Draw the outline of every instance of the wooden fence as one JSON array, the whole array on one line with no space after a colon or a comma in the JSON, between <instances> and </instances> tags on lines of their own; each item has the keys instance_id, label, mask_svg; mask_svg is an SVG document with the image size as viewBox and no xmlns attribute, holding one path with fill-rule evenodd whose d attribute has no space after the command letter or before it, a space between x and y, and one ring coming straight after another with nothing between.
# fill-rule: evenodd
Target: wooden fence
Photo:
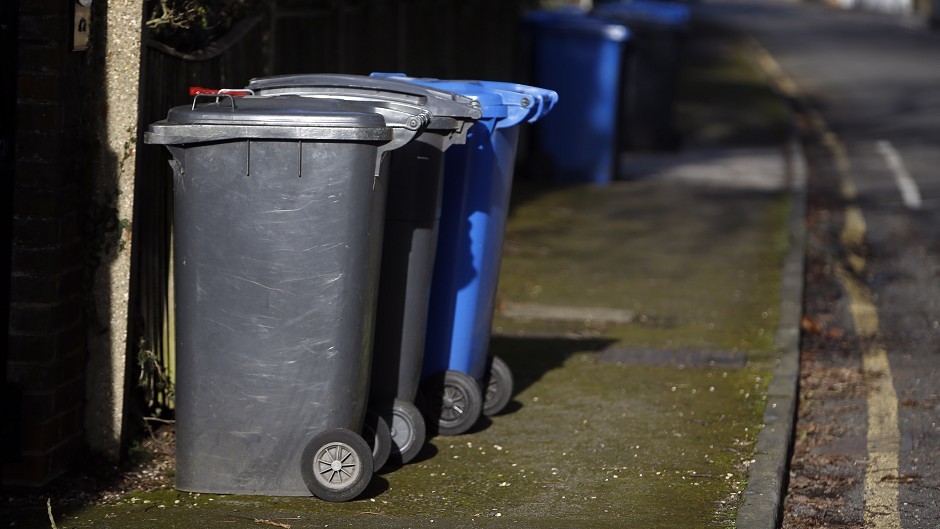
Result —
<instances>
[{"instance_id":1,"label":"wooden fence","mask_svg":"<svg viewBox=\"0 0 940 529\"><path fill-rule=\"evenodd\" d=\"M166 151L163 147L139 143L135 192L135 209L133 257L131 340L137 355L136 362L139 385L148 412L158 414L173 407L174 337L172 290L172 174L168 165ZM149 124L164 118L171 107L192 102L189 92L190 86L225 87L244 87L251 78L267 72L267 54L263 44L268 30L265 17L259 16L239 23L223 38L197 53L188 54L180 53L158 42L144 39L140 96L140 129L144 131Z\"/></svg>"},{"instance_id":2,"label":"wooden fence","mask_svg":"<svg viewBox=\"0 0 940 529\"><path fill-rule=\"evenodd\" d=\"M273 73L324 72L367 74L373 71L395 71L423 77L516 80L519 73L518 25L520 16L531 0L276 0L272 14L271 64Z\"/></svg>"}]
</instances>

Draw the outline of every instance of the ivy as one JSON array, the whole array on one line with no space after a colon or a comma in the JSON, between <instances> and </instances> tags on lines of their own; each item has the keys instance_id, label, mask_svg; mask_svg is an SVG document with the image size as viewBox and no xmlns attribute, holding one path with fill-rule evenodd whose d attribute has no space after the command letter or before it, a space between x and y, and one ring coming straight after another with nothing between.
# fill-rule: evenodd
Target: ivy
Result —
<instances>
[{"instance_id":1,"label":"ivy","mask_svg":"<svg viewBox=\"0 0 940 529\"><path fill-rule=\"evenodd\" d=\"M146 0L147 18L145 25L150 38L182 52L191 52L203 48L226 33L235 23L248 16L258 13L266 9L264 0Z\"/></svg>"}]
</instances>

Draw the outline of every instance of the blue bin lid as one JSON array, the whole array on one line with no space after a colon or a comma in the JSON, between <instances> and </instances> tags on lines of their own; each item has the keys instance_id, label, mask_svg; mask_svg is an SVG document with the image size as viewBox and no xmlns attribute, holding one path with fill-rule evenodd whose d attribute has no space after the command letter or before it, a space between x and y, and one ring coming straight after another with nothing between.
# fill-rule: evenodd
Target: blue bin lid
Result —
<instances>
[{"instance_id":1,"label":"blue bin lid","mask_svg":"<svg viewBox=\"0 0 940 529\"><path fill-rule=\"evenodd\" d=\"M666 26L684 27L688 25L691 17L691 11L688 5L679 2L638 0L628 0L599 3L595 4L592 15L613 19L627 23L633 22L658 24Z\"/></svg>"},{"instance_id":2,"label":"blue bin lid","mask_svg":"<svg viewBox=\"0 0 940 529\"><path fill-rule=\"evenodd\" d=\"M592 16L578 8L574 7L549 10L537 10L528 12L525 17L525 22L537 30L554 32L577 36L621 42L631 39L630 31L620 23Z\"/></svg>"},{"instance_id":3,"label":"blue bin lid","mask_svg":"<svg viewBox=\"0 0 940 529\"><path fill-rule=\"evenodd\" d=\"M532 97L535 103L532 107L527 120L530 124L536 122L549 112L555 105L558 101L558 94L552 90L515 83L494 81L477 81L487 87L502 92L512 92L526 94Z\"/></svg>"},{"instance_id":4,"label":"blue bin lid","mask_svg":"<svg viewBox=\"0 0 940 529\"><path fill-rule=\"evenodd\" d=\"M389 73L373 72L372 76L404 81L459 94L479 102L482 110L482 119L499 118L495 127L502 128L514 126L524 121L535 122L551 110L558 98L557 93L551 90L511 83L477 80L445 80L429 78L412 78L402 73Z\"/></svg>"}]
</instances>

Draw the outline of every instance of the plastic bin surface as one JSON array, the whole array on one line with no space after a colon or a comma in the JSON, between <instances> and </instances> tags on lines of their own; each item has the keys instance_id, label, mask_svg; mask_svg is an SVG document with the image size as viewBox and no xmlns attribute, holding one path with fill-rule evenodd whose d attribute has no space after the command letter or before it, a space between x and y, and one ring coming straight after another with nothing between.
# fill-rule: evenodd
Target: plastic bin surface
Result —
<instances>
[{"instance_id":1,"label":"plastic bin surface","mask_svg":"<svg viewBox=\"0 0 940 529\"><path fill-rule=\"evenodd\" d=\"M424 360L424 375L429 376L451 369L465 373L482 383L484 377L505 225L512 183L519 124L541 120L555 105L559 98L555 91L511 83L484 81L452 81L428 79L410 79L401 74L372 74L386 75L462 94L480 102L483 116L471 128L466 144L448 151L446 158L440 232L431 290L431 299Z\"/></svg>"},{"instance_id":2,"label":"plastic bin surface","mask_svg":"<svg viewBox=\"0 0 940 529\"><path fill-rule=\"evenodd\" d=\"M428 123L429 117L388 106L287 97L275 98L221 96L214 102L170 109L167 120L153 124L145 136L146 143L167 145L173 157L175 217L175 291L177 307L177 487L186 491L280 495L311 495L300 472L301 454L312 436L335 427L359 433L365 411L381 238L373 219L383 212L385 189L381 160L385 151L402 146Z\"/></svg>"},{"instance_id":3,"label":"plastic bin surface","mask_svg":"<svg viewBox=\"0 0 940 529\"><path fill-rule=\"evenodd\" d=\"M432 115L428 128L411 143L391 155L388 199L376 322L375 350L370 398L378 407L397 399L414 403L420 380L433 264L436 253L445 152L452 144L464 144L470 125L483 114L478 100L451 91L384 77L341 74L303 74L275 76L253 79L247 87L260 95L295 95L365 100L391 100L427 109Z\"/></svg>"},{"instance_id":4,"label":"plastic bin surface","mask_svg":"<svg viewBox=\"0 0 940 529\"><path fill-rule=\"evenodd\" d=\"M537 84L554 88L564 103L539 124L536 149L554 180L560 183L607 183L613 179L616 165L616 140L621 82L621 68L625 44L631 37L629 30L623 25L591 17L580 11L534 11L527 15L526 22L532 34L534 78Z\"/></svg>"}]
</instances>

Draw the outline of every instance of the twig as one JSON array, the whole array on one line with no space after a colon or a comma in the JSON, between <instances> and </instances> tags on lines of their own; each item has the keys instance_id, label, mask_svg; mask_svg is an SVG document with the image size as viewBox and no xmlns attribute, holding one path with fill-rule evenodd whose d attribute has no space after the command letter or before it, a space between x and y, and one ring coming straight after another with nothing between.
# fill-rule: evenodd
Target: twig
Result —
<instances>
[{"instance_id":1,"label":"twig","mask_svg":"<svg viewBox=\"0 0 940 529\"><path fill-rule=\"evenodd\" d=\"M171 420L163 419L155 417L144 417L144 420L147 421L157 422L165 424L175 424L175 420Z\"/></svg>"},{"instance_id":2,"label":"twig","mask_svg":"<svg viewBox=\"0 0 940 529\"><path fill-rule=\"evenodd\" d=\"M278 527L285 529L291 529L292 525L288 524L274 521L269 519L253 518L236 515L232 514L230 517L243 520L247 520L252 521L256 523ZM285 519L300 519L299 517L297 518L282 518Z\"/></svg>"},{"instance_id":3,"label":"twig","mask_svg":"<svg viewBox=\"0 0 940 529\"><path fill-rule=\"evenodd\" d=\"M255 518L254 522L262 524L267 525L278 527L286 529L291 529L291 525L289 524L277 522L271 520L265 519L261 519Z\"/></svg>"},{"instance_id":4,"label":"twig","mask_svg":"<svg viewBox=\"0 0 940 529\"><path fill-rule=\"evenodd\" d=\"M47 498L47 510L48 516L51 526L52 529L58 529L53 516L52 511L51 502L51 498Z\"/></svg>"},{"instance_id":5,"label":"twig","mask_svg":"<svg viewBox=\"0 0 940 529\"><path fill-rule=\"evenodd\" d=\"M144 423L144 425L150 437L154 442L158 442L158 441L152 428L145 418Z\"/></svg>"}]
</instances>

